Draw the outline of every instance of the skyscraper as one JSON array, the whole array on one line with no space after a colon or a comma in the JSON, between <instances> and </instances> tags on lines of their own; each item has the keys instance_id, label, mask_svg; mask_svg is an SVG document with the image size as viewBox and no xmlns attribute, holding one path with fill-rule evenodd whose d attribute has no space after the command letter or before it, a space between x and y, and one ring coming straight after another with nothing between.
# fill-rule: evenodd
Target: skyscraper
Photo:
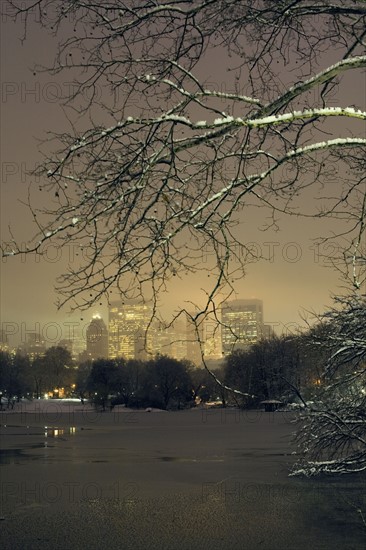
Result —
<instances>
[{"instance_id":1,"label":"skyscraper","mask_svg":"<svg viewBox=\"0 0 366 550\"><path fill-rule=\"evenodd\" d=\"M89 358L93 360L100 358L108 358L108 333L107 328L103 320L99 315L95 315L87 328L86 335L86 353Z\"/></svg>"},{"instance_id":2,"label":"skyscraper","mask_svg":"<svg viewBox=\"0 0 366 550\"><path fill-rule=\"evenodd\" d=\"M42 335L38 332L29 332L25 335L27 336L26 342L23 342L20 348L21 352L29 356L32 360L36 357L44 355L46 351L46 343Z\"/></svg>"},{"instance_id":3,"label":"skyscraper","mask_svg":"<svg viewBox=\"0 0 366 550\"><path fill-rule=\"evenodd\" d=\"M263 330L263 301L256 299L243 299L227 302L222 305L222 325L221 329L222 339L222 351L223 355L228 355L236 349L242 349L257 342L261 338Z\"/></svg>"},{"instance_id":4,"label":"skyscraper","mask_svg":"<svg viewBox=\"0 0 366 550\"><path fill-rule=\"evenodd\" d=\"M112 303L109 312L109 358L123 357L126 359L144 359L148 358L148 352L152 350L152 330L147 330L151 323L152 311L151 307L145 304L133 302L117 303Z\"/></svg>"}]
</instances>

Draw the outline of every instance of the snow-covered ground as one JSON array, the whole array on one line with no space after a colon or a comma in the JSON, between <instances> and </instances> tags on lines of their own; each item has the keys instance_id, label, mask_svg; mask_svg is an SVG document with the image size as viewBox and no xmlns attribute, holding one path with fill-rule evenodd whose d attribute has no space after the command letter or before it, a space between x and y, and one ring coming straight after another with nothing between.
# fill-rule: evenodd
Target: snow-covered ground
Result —
<instances>
[{"instance_id":1,"label":"snow-covered ground","mask_svg":"<svg viewBox=\"0 0 366 550\"><path fill-rule=\"evenodd\" d=\"M31 400L23 399L19 402L15 402L14 406L7 407L7 400L2 400L2 405L3 409L0 413L0 420L2 413L7 414L20 414L24 413L35 414L41 413L46 414L50 413L55 414L70 414L70 412L79 413L85 413L89 411L95 411L95 407L90 401L86 400L82 404L79 398L67 398L63 399L37 399ZM135 410L124 406L125 405L117 405L113 407L113 412L129 413ZM138 411L151 412L167 412L157 408L149 407L145 409L141 409Z\"/></svg>"}]
</instances>

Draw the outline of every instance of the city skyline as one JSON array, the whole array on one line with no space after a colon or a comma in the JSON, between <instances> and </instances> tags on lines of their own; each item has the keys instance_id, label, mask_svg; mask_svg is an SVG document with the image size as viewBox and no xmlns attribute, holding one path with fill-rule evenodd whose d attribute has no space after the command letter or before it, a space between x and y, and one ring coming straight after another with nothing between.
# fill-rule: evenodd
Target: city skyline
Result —
<instances>
[{"instance_id":1,"label":"city skyline","mask_svg":"<svg viewBox=\"0 0 366 550\"><path fill-rule=\"evenodd\" d=\"M303 317L310 319L313 312L322 313L332 302L332 294L342 293L342 283L339 279L332 292L328 285L331 279L336 284L337 279L336 275L323 260L317 247L304 251L309 255L313 255L314 262L310 273L303 286L299 286L298 274L304 264L304 259L300 258L297 262L288 262L289 274L293 273L292 276L284 278L282 256L284 250L300 254L300 245L293 243L291 247L287 244L282 246L279 241L267 242L267 251L271 251L273 261L254 263L248 266L248 274L241 286L250 287L250 282L256 280L257 289L260 284L263 292L236 292L233 299L243 296L253 299L262 297L266 304L268 322L277 334L285 334L304 326ZM40 325L42 332L53 334L46 338L52 341L56 332L61 332L63 338L68 338L70 329L74 326L83 329L95 314L105 317L108 310L108 304L104 298L87 311L74 312L68 315L66 308L59 311L44 302L42 291L38 297L36 292L28 293L29 285L17 285L17 301L14 303L10 290L14 282L13 276L6 276L13 271L14 265L10 267L10 262L25 267L20 258L6 258L1 267L2 275L0 288L2 297L1 304L1 326L9 331L9 336L21 342L26 332L34 330ZM179 284L178 280L173 282L171 292L166 294L167 301L160 308L168 324L181 307L190 308L191 302L187 294L184 301L174 303L172 299L183 293L178 290ZM192 280L198 283L192 285L189 294L199 294L200 282L197 276L192 276ZM301 296L307 287L311 290L312 300L301 302ZM53 281L48 278L46 283L51 293ZM291 300L285 300L286 292L291 294ZM39 266L33 263L30 272ZM34 261L30 256L27 260L31 265ZM272 286L268 285L267 278L271 278ZM32 289L35 283L30 283ZM318 282L314 288L314 281ZM272 288L278 289L275 293ZM52 264L54 270L56 265ZM164 297L159 301L163 302Z\"/></svg>"},{"instance_id":2,"label":"city skyline","mask_svg":"<svg viewBox=\"0 0 366 550\"><path fill-rule=\"evenodd\" d=\"M55 346L63 347L69 351L75 361L82 362L101 358L110 359L119 358L145 360L162 354L178 360L188 360L197 366L202 365L203 360L213 362L220 361L235 350L246 349L261 339L273 334L272 328L265 322L262 300L243 298L224 302L217 310L215 319L209 316L196 322L194 313L187 313L184 319L178 319L170 326L166 326L158 319L159 310L154 313L150 305L135 300L114 302L109 306L108 315L104 320L100 314L94 315L81 332L76 325L68 325L69 337L47 342L41 331L28 331L24 333L24 341L18 346L11 346L7 333L2 329L0 340L0 348L7 350L17 350L32 357L44 354L47 348Z\"/></svg>"}]
</instances>

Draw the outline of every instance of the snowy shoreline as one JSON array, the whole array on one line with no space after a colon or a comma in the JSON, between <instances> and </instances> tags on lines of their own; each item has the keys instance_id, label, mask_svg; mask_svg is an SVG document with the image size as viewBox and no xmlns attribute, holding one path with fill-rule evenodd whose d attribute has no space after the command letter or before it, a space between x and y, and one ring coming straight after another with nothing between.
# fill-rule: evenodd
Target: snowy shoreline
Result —
<instances>
[{"instance_id":1,"label":"snowy shoreline","mask_svg":"<svg viewBox=\"0 0 366 550\"><path fill-rule=\"evenodd\" d=\"M94 413L98 412L93 404L87 400L83 403L78 399L68 398L70 399L45 399L23 400L15 403L13 407L6 408L3 403L3 408L0 412L0 420L1 418L1 414L21 414L28 413L32 414L43 413L52 413L69 414L71 411L77 413L84 413L90 411ZM124 412L128 413L135 412L168 412L161 409L151 407L138 409L134 409L127 407L124 405L117 405L113 407L112 412ZM111 412L109 408L106 408L105 413Z\"/></svg>"}]
</instances>

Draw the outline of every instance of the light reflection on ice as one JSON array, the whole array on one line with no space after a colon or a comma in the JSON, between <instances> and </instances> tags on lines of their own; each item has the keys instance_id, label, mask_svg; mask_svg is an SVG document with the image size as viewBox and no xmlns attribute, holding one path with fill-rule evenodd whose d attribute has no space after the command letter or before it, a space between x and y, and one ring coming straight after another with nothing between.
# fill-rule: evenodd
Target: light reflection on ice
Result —
<instances>
[{"instance_id":1,"label":"light reflection on ice","mask_svg":"<svg viewBox=\"0 0 366 550\"><path fill-rule=\"evenodd\" d=\"M45 426L45 430L44 434L46 438L49 437L57 437L65 435L65 430L64 428L52 427ZM76 426L69 427L68 433L72 435L76 435L76 428Z\"/></svg>"}]
</instances>

